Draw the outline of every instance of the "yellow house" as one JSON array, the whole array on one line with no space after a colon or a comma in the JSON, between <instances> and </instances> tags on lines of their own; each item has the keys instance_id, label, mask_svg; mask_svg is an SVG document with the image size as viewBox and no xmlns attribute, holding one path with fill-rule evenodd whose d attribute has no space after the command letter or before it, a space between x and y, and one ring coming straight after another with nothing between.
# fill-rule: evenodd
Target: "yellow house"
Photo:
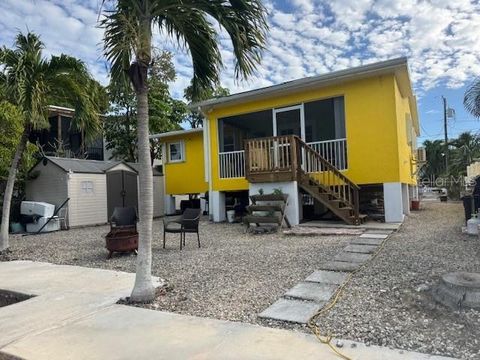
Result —
<instances>
[{"instance_id":1,"label":"yellow house","mask_svg":"<svg viewBox=\"0 0 480 360\"><path fill-rule=\"evenodd\" d=\"M157 135L165 145L165 171L167 203L168 196L209 192L209 213L214 221L223 221L232 194L238 199L262 191L266 193L279 189L290 196L286 215L293 224L328 212L350 224L359 224L371 210L374 203L386 222L401 222L410 209L410 198L417 196L416 179L416 138L420 135L416 99L412 89L406 58L400 58L293 81L206 101L192 105L206 117L204 128Z\"/></svg>"}]
</instances>

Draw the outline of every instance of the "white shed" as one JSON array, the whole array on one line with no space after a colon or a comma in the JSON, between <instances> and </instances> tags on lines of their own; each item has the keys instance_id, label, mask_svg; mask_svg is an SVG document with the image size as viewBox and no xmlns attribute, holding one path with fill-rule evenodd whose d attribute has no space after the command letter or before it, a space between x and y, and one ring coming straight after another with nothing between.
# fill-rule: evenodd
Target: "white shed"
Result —
<instances>
[{"instance_id":1,"label":"white shed","mask_svg":"<svg viewBox=\"0 0 480 360\"><path fill-rule=\"evenodd\" d=\"M67 225L71 227L106 224L115 206L132 206L137 207L138 201L138 187L137 164L114 161L103 161L50 157L45 157L32 168L29 173L30 177L26 185L26 200L47 202L59 206L68 198ZM162 174L155 173L154 180L154 216L163 216L163 197L164 191Z\"/></svg>"}]
</instances>

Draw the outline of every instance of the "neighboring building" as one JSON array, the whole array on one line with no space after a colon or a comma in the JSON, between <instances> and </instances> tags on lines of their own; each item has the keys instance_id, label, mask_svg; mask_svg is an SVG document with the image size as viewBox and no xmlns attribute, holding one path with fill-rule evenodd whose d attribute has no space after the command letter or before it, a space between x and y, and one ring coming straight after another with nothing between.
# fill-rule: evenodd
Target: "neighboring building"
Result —
<instances>
[{"instance_id":1,"label":"neighboring building","mask_svg":"<svg viewBox=\"0 0 480 360\"><path fill-rule=\"evenodd\" d=\"M34 144L38 143L42 148L46 156L59 156L67 158L85 158L93 160L103 160L107 158L104 155L104 141L102 136L92 141L87 142L83 133L72 126L72 119L75 113L74 109L56 106L48 106L50 127L48 129L33 131L30 136L29 141Z\"/></svg>"},{"instance_id":2,"label":"neighboring building","mask_svg":"<svg viewBox=\"0 0 480 360\"><path fill-rule=\"evenodd\" d=\"M59 206L68 198L70 199L67 205L67 225L72 227L102 224L107 223L115 207L133 207L138 208L138 164L115 161L103 161L49 157L44 157L29 172L29 179L26 184L26 200L45 202ZM163 195L163 175L154 170L153 184L154 188L154 217L164 216L163 206L164 202Z\"/></svg>"},{"instance_id":3,"label":"neighboring building","mask_svg":"<svg viewBox=\"0 0 480 360\"><path fill-rule=\"evenodd\" d=\"M308 217L329 211L349 224L359 224L372 203L380 204L386 222L401 222L410 209L410 197L417 197L416 166L416 141L419 131L416 99L413 92L406 58L401 58L312 77L202 102L194 106L206 116L203 130L196 129L151 136L165 143L164 153L166 158L164 162L166 204L168 210L175 195L209 192L209 210L214 221L224 221L229 196L233 193L238 196L256 193L261 189L266 193L278 188L289 195L287 214L291 223L296 224Z\"/></svg>"}]
</instances>

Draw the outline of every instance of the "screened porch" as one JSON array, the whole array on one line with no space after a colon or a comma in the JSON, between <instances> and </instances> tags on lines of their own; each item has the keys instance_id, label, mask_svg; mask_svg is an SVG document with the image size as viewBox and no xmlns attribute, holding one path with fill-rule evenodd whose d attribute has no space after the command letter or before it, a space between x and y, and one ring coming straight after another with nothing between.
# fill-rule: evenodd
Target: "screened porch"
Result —
<instances>
[{"instance_id":1,"label":"screened porch","mask_svg":"<svg viewBox=\"0 0 480 360\"><path fill-rule=\"evenodd\" d=\"M335 167L339 170L344 170L348 168L347 147L345 124L344 97L336 97L315 101L302 103L288 107L271 109L227 117L219 119L219 177L223 179L245 177L245 142L251 139L290 135L295 135L299 137Z\"/></svg>"}]
</instances>

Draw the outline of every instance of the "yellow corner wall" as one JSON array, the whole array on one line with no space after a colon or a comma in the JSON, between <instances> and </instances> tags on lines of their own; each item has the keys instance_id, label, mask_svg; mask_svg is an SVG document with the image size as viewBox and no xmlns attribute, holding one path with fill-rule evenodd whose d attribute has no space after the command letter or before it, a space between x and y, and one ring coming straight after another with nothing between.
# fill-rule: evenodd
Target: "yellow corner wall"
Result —
<instances>
[{"instance_id":1,"label":"yellow corner wall","mask_svg":"<svg viewBox=\"0 0 480 360\"><path fill-rule=\"evenodd\" d=\"M168 163L168 154L165 154L166 163L164 163L165 185L165 193L171 195L191 194L202 193L208 191L208 184L205 180L204 171L204 157L203 136L203 132L196 132L178 135L162 139L162 143L166 143L168 152L168 143L183 140L185 144L185 161L177 163Z\"/></svg>"},{"instance_id":2,"label":"yellow corner wall","mask_svg":"<svg viewBox=\"0 0 480 360\"><path fill-rule=\"evenodd\" d=\"M416 166L414 163L414 153L413 145L411 146L408 141L407 128L407 118L412 116L408 98L402 96L398 86L397 81L394 82L395 95L395 99L397 119L398 153L399 155L399 181L403 183L412 184L416 184ZM413 118L410 122L413 124ZM413 130L411 124L410 130Z\"/></svg>"},{"instance_id":3,"label":"yellow corner wall","mask_svg":"<svg viewBox=\"0 0 480 360\"><path fill-rule=\"evenodd\" d=\"M348 168L344 173L357 184L371 184L389 182L400 182L404 177L404 167L400 168L400 154L398 144L397 133L400 127L396 120L398 111L396 104L397 100L395 78L393 74L364 79L327 87L248 103L214 110L208 114L210 134L212 183L212 189L218 191L240 190L248 189L248 182L244 179L219 179L218 142L218 119L226 116L269 109L277 106L277 108L300 103L343 95L345 99L345 115L347 143Z\"/></svg>"}]
</instances>

